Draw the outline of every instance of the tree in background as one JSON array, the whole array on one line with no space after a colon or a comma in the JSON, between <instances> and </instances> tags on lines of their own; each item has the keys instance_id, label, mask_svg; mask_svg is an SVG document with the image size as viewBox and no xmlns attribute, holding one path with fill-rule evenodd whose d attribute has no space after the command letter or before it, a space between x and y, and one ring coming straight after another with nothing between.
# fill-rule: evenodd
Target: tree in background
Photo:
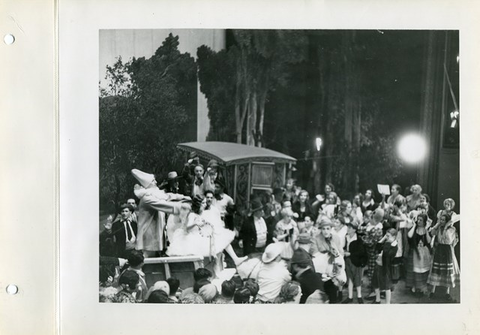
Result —
<instances>
[{"instance_id":1,"label":"tree in background","mask_svg":"<svg viewBox=\"0 0 480 335\"><path fill-rule=\"evenodd\" d=\"M107 74L108 88L100 90L99 112L100 146L100 203L117 205L132 193L134 181L130 173L132 167L157 174L162 178L169 171L181 166L179 162L180 154L175 146L180 142L195 140L196 134L196 61L187 53L180 53L178 49L178 37L170 34L150 59L143 57L124 63L121 58L112 66L107 66Z\"/></svg>"},{"instance_id":2,"label":"tree in background","mask_svg":"<svg viewBox=\"0 0 480 335\"><path fill-rule=\"evenodd\" d=\"M200 88L207 98L211 122L211 132L209 138L217 138L223 134L235 134L237 143L245 143L249 145L264 146L264 137L265 108L269 92L280 86L286 86L289 73L286 69L289 65L300 62L305 59L306 35L299 31L277 30L232 30L233 44L226 50L215 52L205 46L200 47L197 54L198 58ZM215 118L220 116L225 120L231 120L224 124L219 124ZM225 140L230 140L231 136L225 136Z\"/></svg>"}]
</instances>

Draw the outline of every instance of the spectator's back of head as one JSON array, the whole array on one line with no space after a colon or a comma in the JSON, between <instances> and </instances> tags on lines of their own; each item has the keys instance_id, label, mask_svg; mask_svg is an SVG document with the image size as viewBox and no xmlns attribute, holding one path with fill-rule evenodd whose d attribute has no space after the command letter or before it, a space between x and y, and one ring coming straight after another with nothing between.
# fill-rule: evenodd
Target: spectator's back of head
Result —
<instances>
[{"instance_id":1,"label":"spectator's back of head","mask_svg":"<svg viewBox=\"0 0 480 335\"><path fill-rule=\"evenodd\" d=\"M179 286L180 286L180 282L177 278L173 277L171 277L167 279L167 282L169 286L170 290L170 295L175 295L178 290Z\"/></svg>"},{"instance_id":2,"label":"spectator's back of head","mask_svg":"<svg viewBox=\"0 0 480 335\"><path fill-rule=\"evenodd\" d=\"M230 298L229 299L233 298L236 289L236 285L234 281L232 280L226 280L222 283L221 288L221 295L226 298Z\"/></svg>"},{"instance_id":3,"label":"spectator's back of head","mask_svg":"<svg viewBox=\"0 0 480 335\"><path fill-rule=\"evenodd\" d=\"M150 303L169 303L169 300L168 295L165 291L161 290L156 290L152 292L148 298L147 302Z\"/></svg>"},{"instance_id":4,"label":"spectator's back of head","mask_svg":"<svg viewBox=\"0 0 480 335\"><path fill-rule=\"evenodd\" d=\"M136 272L131 270L128 270L123 273L119 279L119 285L126 285L130 290L134 290L136 287L139 281L139 276Z\"/></svg>"},{"instance_id":5,"label":"spectator's back of head","mask_svg":"<svg viewBox=\"0 0 480 335\"><path fill-rule=\"evenodd\" d=\"M186 296L182 297L181 302L183 304L203 304L205 303L201 297L201 296L195 293L190 293L192 294L184 295Z\"/></svg>"},{"instance_id":6,"label":"spectator's back of head","mask_svg":"<svg viewBox=\"0 0 480 335\"><path fill-rule=\"evenodd\" d=\"M128 257L128 264L132 267L136 267L141 266L144 262L144 257L142 252L137 250L133 250Z\"/></svg>"},{"instance_id":7,"label":"spectator's back of head","mask_svg":"<svg viewBox=\"0 0 480 335\"><path fill-rule=\"evenodd\" d=\"M201 296L205 303L209 303L213 301L217 295L217 289L215 285L213 284L207 284L203 286L202 286L199 291L199 295Z\"/></svg>"},{"instance_id":8,"label":"spectator's back of head","mask_svg":"<svg viewBox=\"0 0 480 335\"><path fill-rule=\"evenodd\" d=\"M197 281L201 280L202 279L207 279L207 280L212 277L212 272L209 270L205 268L200 268L194 271L194 280Z\"/></svg>"},{"instance_id":9,"label":"spectator's back of head","mask_svg":"<svg viewBox=\"0 0 480 335\"><path fill-rule=\"evenodd\" d=\"M199 290L204 286L211 283L209 280L205 279L200 279L194 283L193 290L194 293L199 293Z\"/></svg>"},{"instance_id":10,"label":"spectator's back of head","mask_svg":"<svg viewBox=\"0 0 480 335\"><path fill-rule=\"evenodd\" d=\"M250 279L245 280L244 287L248 289L250 291L250 295L254 298L255 298L259 290L259 286L256 280L252 278L248 278Z\"/></svg>"},{"instance_id":11,"label":"spectator's back of head","mask_svg":"<svg viewBox=\"0 0 480 335\"><path fill-rule=\"evenodd\" d=\"M250 303L250 290L244 287L243 287L241 288L240 288L235 291L233 300L235 304L246 304Z\"/></svg>"}]
</instances>

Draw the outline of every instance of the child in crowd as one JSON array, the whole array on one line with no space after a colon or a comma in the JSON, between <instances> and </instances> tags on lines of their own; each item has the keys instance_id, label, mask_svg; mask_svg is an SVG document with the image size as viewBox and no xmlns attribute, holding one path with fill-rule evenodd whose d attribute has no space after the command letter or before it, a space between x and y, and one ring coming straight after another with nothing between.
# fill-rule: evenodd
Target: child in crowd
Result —
<instances>
[{"instance_id":1,"label":"child in crowd","mask_svg":"<svg viewBox=\"0 0 480 335\"><path fill-rule=\"evenodd\" d=\"M368 259L368 255L364 244L360 236L357 236L358 223L354 222L351 222L347 225L348 229L346 237L345 254L344 252L346 271L348 282L348 298L342 303L347 304L353 302L353 288L356 287L357 297L358 304L363 304L362 292L361 291L363 272L363 268L367 265Z\"/></svg>"},{"instance_id":2,"label":"child in crowd","mask_svg":"<svg viewBox=\"0 0 480 335\"><path fill-rule=\"evenodd\" d=\"M386 304L390 304L391 300L392 275L393 261L398 250L397 233L396 229L390 227L385 236L385 242L383 246L382 251L378 257L377 260L372 281L373 288L375 289L376 298L373 304L380 304L380 290L385 290Z\"/></svg>"}]
</instances>

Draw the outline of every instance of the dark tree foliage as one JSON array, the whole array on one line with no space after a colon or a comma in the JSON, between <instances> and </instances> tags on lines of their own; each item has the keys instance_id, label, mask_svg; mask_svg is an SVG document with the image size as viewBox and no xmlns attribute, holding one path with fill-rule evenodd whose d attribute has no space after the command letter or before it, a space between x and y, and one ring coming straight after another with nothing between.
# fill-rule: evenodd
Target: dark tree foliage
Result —
<instances>
[{"instance_id":1,"label":"dark tree foliage","mask_svg":"<svg viewBox=\"0 0 480 335\"><path fill-rule=\"evenodd\" d=\"M234 141L251 145L264 146L264 125L266 112L265 107L268 100L268 94L277 87L287 85L290 73L285 69L291 64L301 62L305 56L305 35L298 31L282 30L233 30L233 44L226 50L216 52L205 46L198 48L199 79L201 86L201 91L206 95L208 102L211 124L209 139L221 139L225 141Z\"/></svg>"},{"instance_id":2,"label":"dark tree foliage","mask_svg":"<svg viewBox=\"0 0 480 335\"><path fill-rule=\"evenodd\" d=\"M101 204L117 205L131 195L135 181L129 172L135 168L158 175L161 179L165 177L167 172L181 167L180 154L176 146L179 142L195 140L196 122L196 62L188 53L180 53L178 49L178 38L170 34L151 58L134 58L125 64L120 57L112 67L107 66L108 89L102 90L99 103L100 119L100 198Z\"/></svg>"}]
</instances>

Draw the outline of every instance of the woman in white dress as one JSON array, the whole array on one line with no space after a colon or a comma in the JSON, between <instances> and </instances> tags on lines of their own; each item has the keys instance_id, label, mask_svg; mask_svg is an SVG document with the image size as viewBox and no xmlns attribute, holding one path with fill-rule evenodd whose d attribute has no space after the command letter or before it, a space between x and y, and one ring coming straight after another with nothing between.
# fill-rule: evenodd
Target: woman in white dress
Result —
<instances>
[{"instance_id":1,"label":"woman in white dress","mask_svg":"<svg viewBox=\"0 0 480 335\"><path fill-rule=\"evenodd\" d=\"M233 249L231 243L235 237L235 233L223 227L223 223L220 218L217 219L213 216L208 216L208 222L202 215L206 205L204 196L197 195L193 198L192 203L182 203L180 210L179 219L177 222L177 226L170 238L170 245L167 251L167 255L172 256L199 255L205 257L211 257L216 258L217 254L221 253L225 250L232 258L235 264L238 265L248 257L239 258Z\"/></svg>"}]
</instances>

